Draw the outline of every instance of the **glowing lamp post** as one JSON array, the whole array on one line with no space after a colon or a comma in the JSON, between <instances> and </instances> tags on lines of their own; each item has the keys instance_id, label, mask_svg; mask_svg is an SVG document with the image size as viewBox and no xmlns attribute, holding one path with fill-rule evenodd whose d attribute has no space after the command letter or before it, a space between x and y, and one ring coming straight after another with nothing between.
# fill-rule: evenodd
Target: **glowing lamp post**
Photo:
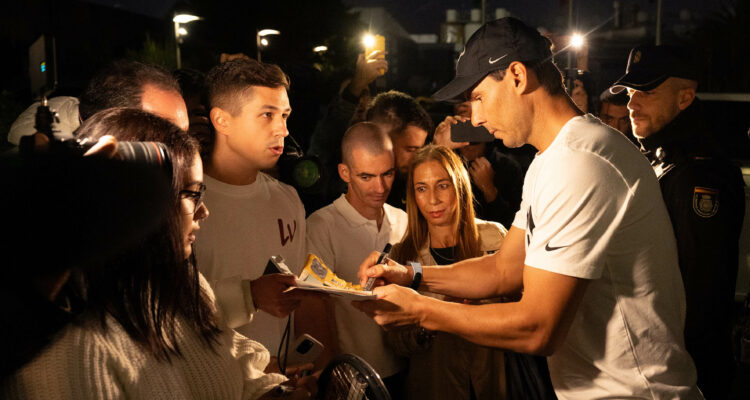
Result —
<instances>
[{"instance_id":1,"label":"glowing lamp post","mask_svg":"<svg viewBox=\"0 0 750 400\"><path fill-rule=\"evenodd\" d=\"M177 14L173 17L174 29L174 34L176 45L176 59L177 69L181 69L181 56L180 45L183 41L188 32L186 28L182 26L191 22L196 21L202 19L199 17L194 15L183 13L179 13L181 14Z\"/></svg>"},{"instance_id":2,"label":"glowing lamp post","mask_svg":"<svg viewBox=\"0 0 750 400\"><path fill-rule=\"evenodd\" d=\"M264 29L257 31L256 35L257 55L257 59L260 63L261 59L261 49L268 46L269 42L266 36L276 35L280 35L280 31L273 29Z\"/></svg>"}]
</instances>

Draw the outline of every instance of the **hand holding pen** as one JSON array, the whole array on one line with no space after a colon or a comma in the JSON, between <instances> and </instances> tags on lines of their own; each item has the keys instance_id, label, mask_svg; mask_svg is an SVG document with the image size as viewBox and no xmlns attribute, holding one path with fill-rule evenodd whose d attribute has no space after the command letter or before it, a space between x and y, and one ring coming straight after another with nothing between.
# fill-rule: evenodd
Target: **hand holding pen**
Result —
<instances>
[{"instance_id":1,"label":"hand holding pen","mask_svg":"<svg viewBox=\"0 0 750 400\"><path fill-rule=\"evenodd\" d=\"M384 248L379 257L376 264L382 264L386 262L392 247L391 243L387 243ZM370 277L367 281L364 290L367 291L371 291L374 285L376 277Z\"/></svg>"}]
</instances>

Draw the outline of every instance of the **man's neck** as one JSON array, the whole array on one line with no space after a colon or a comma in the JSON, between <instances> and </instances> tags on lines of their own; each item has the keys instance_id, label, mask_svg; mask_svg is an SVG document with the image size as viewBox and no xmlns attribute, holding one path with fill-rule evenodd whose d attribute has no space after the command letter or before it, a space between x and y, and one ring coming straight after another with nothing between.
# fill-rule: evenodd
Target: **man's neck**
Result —
<instances>
[{"instance_id":1,"label":"man's neck","mask_svg":"<svg viewBox=\"0 0 750 400\"><path fill-rule=\"evenodd\" d=\"M577 116L584 115L577 108L568 96L550 96L545 93L539 93L533 104L534 111L531 132L529 136L528 143L535 147L541 153L549 147L563 127L569 120Z\"/></svg>"},{"instance_id":2,"label":"man's neck","mask_svg":"<svg viewBox=\"0 0 750 400\"><path fill-rule=\"evenodd\" d=\"M210 163L206 167L206 174L215 179L224 183L240 186L254 183L260 170L248 164L233 152L226 151L222 151L217 148L215 148L211 155Z\"/></svg>"},{"instance_id":3,"label":"man's neck","mask_svg":"<svg viewBox=\"0 0 750 400\"><path fill-rule=\"evenodd\" d=\"M378 208L369 207L362 204L352 197L349 190L346 192L345 197L348 203L361 215L366 219L375 221L379 230L381 227L384 217L384 206L382 205Z\"/></svg>"}]
</instances>

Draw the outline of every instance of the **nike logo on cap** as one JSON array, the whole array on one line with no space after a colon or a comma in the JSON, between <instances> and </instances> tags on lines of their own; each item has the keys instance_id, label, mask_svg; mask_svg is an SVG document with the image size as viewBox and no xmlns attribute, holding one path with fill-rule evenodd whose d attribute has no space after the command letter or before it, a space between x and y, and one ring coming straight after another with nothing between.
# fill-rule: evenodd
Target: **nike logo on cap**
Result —
<instances>
[{"instance_id":1,"label":"nike logo on cap","mask_svg":"<svg viewBox=\"0 0 750 400\"><path fill-rule=\"evenodd\" d=\"M567 247L569 246L563 246L551 247L548 242L545 247L545 250L548 251L553 251L562 248Z\"/></svg>"},{"instance_id":2,"label":"nike logo on cap","mask_svg":"<svg viewBox=\"0 0 750 400\"><path fill-rule=\"evenodd\" d=\"M489 60L489 64L493 64L497 62L507 56L507 54L493 60L490 56Z\"/></svg>"}]
</instances>

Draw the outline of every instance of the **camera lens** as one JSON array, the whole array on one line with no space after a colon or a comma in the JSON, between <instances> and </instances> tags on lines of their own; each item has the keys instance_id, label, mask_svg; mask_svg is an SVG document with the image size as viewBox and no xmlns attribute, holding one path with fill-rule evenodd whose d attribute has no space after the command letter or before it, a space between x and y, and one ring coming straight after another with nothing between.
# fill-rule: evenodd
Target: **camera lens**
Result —
<instances>
[{"instance_id":1,"label":"camera lens","mask_svg":"<svg viewBox=\"0 0 750 400\"><path fill-rule=\"evenodd\" d=\"M160 166L166 165L170 162L168 152L166 147L164 144L157 142L118 142L118 154L122 160L135 162L141 164Z\"/></svg>"},{"instance_id":2,"label":"camera lens","mask_svg":"<svg viewBox=\"0 0 750 400\"><path fill-rule=\"evenodd\" d=\"M171 180L172 174L172 166L171 161L167 147L163 143L157 142L130 142L124 141L118 143L118 148L117 153L120 159L138 164L159 167Z\"/></svg>"}]
</instances>

